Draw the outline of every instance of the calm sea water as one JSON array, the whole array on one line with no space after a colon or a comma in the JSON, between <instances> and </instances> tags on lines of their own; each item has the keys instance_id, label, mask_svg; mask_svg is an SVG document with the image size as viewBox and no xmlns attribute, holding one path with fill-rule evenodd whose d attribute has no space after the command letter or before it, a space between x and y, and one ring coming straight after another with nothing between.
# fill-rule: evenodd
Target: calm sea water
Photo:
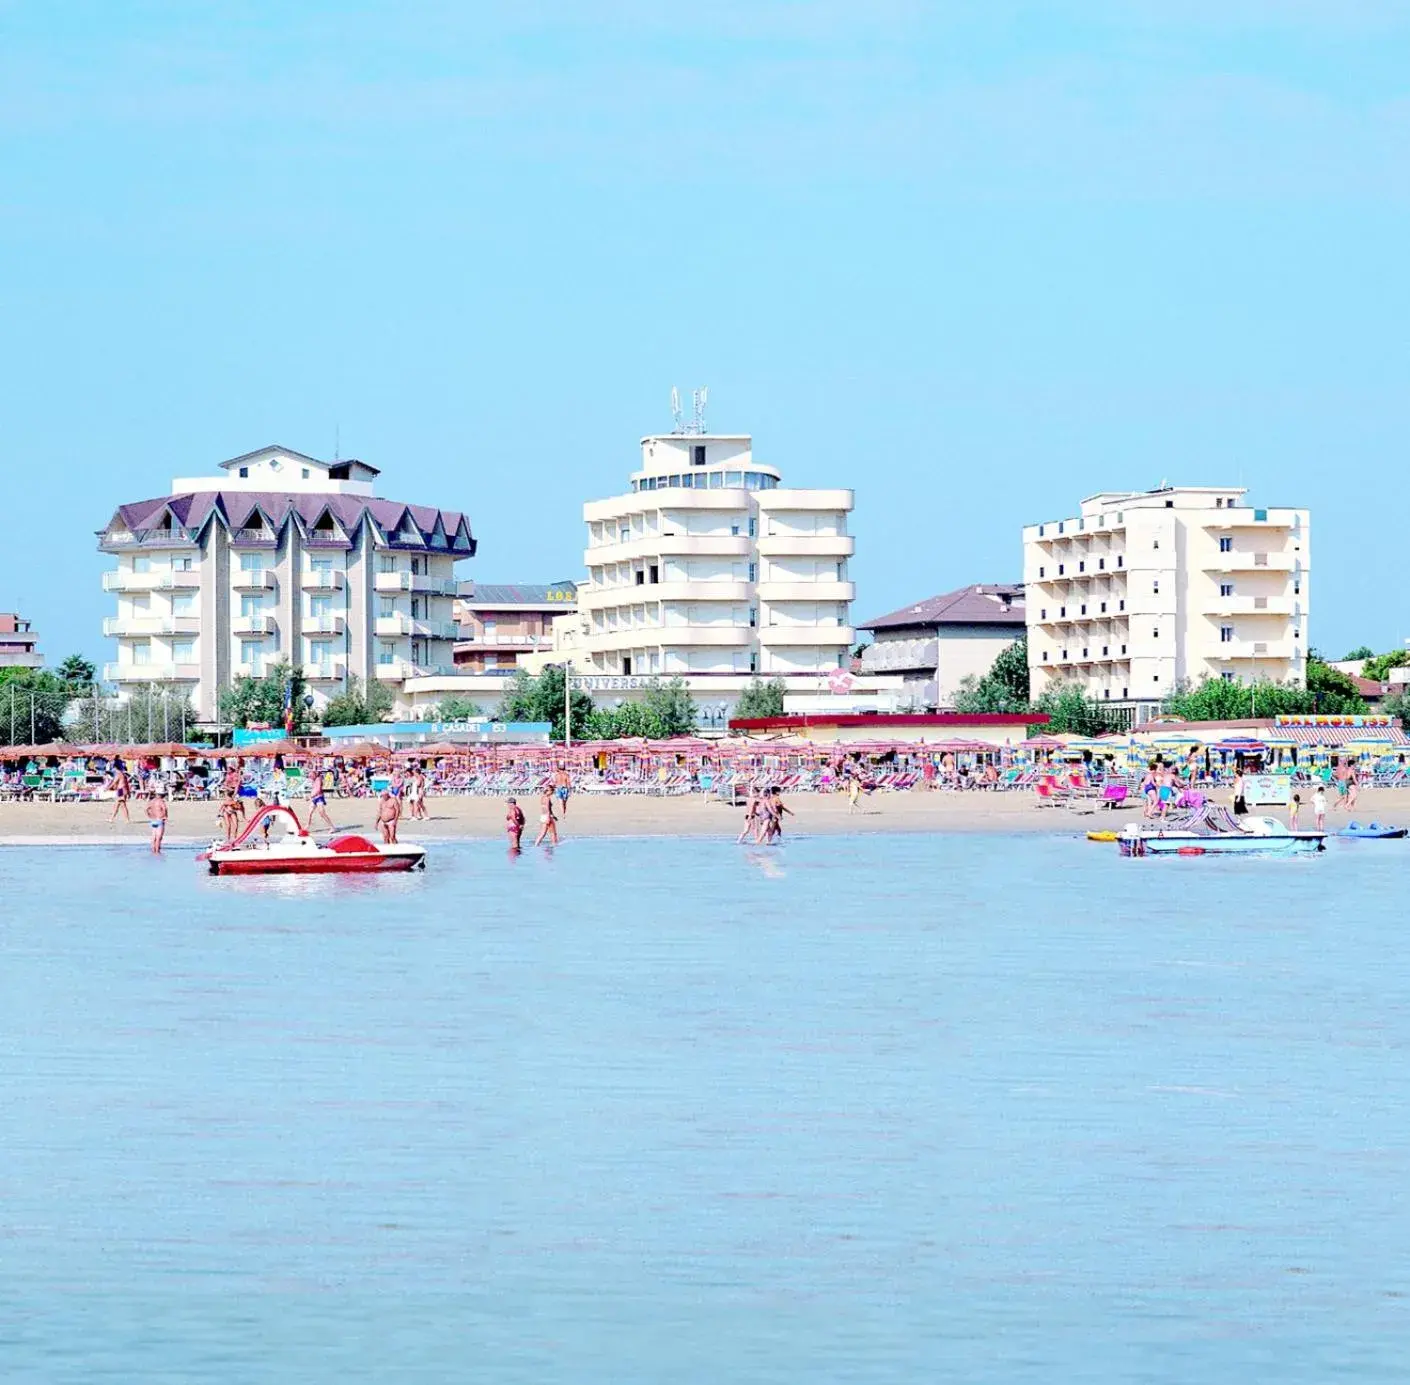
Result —
<instances>
[{"instance_id":1,"label":"calm sea water","mask_svg":"<svg viewBox=\"0 0 1410 1385\"><path fill-rule=\"evenodd\" d=\"M1019 1382L1404 1380L1410 1344L1410 1016L1404 844L1356 844L1297 862L1119 861L1113 849L1072 840L913 836L799 840L769 853L706 840L578 842L511 862L491 843L438 847L424 876L368 881L211 881L185 851L152 861L137 847L0 851L0 1375L21 1381Z\"/></svg>"}]
</instances>

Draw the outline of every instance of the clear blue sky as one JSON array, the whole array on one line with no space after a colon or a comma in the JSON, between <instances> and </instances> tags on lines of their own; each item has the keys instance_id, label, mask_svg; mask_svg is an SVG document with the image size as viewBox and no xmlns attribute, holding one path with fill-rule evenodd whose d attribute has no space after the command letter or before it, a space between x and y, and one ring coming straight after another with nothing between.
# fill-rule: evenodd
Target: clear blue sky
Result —
<instances>
[{"instance_id":1,"label":"clear blue sky","mask_svg":"<svg viewBox=\"0 0 1410 1385\"><path fill-rule=\"evenodd\" d=\"M382 467L389 496L468 510L482 549L469 574L499 580L575 577L581 570L581 501L620 490L642 433L669 428L669 386L710 385L712 427L755 433L757 452L797 483L856 486L858 619L969 581L1018 578L1022 523L1072 512L1080 495L1116 486L1241 481L1262 501L1313 508L1313 643L1335 656L1361 640L1388 649L1410 633L1404 562L1410 365L1410 7L1362 0L963 0L592 0L211 0L0 0L0 465L8 516L0 551L0 610L17 604L42 630L46 654L106 653L94 533L119 502L164 493L169 479L270 441L327 456L335 444Z\"/></svg>"}]
</instances>

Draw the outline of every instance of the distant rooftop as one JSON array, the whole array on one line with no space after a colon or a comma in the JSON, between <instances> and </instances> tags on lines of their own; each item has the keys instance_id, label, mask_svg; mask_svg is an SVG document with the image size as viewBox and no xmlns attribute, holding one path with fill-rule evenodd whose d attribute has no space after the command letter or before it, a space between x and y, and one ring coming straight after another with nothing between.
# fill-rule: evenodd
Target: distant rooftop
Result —
<instances>
[{"instance_id":1,"label":"distant rooftop","mask_svg":"<svg viewBox=\"0 0 1410 1385\"><path fill-rule=\"evenodd\" d=\"M1026 621L1023 584L986 583L972 585L921 601L868 621L860 622L857 628L871 630L924 626L987 624L1022 627Z\"/></svg>"},{"instance_id":2,"label":"distant rooftop","mask_svg":"<svg viewBox=\"0 0 1410 1385\"><path fill-rule=\"evenodd\" d=\"M476 582L467 585L471 590L461 592L460 602L467 607L496 607L542 605L561 608L577 603L577 584L572 581L562 581L546 584L522 583L497 584Z\"/></svg>"}]
</instances>

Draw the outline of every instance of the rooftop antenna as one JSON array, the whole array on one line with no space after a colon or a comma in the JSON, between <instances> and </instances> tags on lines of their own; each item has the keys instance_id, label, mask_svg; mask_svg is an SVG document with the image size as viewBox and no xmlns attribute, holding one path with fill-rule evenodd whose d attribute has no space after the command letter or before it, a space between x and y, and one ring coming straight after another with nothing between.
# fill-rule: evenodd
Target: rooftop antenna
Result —
<instances>
[{"instance_id":1,"label":"rooftop antenna","mask_svg":"<svg viewBox=\"0 0 1410 1385\"><path fill-rule=\"evenodd\" d=\"M674 434L681 434L685 431L682 418L680 396L677 387L672 386L670 395Z\"/></svg>"},{"instance_id":2,"label":"rooftop antenna","mask_svg":"<svg viewBox=\"0 0 1410 1385\"><path fill-rule=\"evenodd\" d=\"M695 435L702 435L706 432L705 415L705 410L708 400L708 387L699 387L693 393L693 415L691 424L687 431Z\"/></svg>"}]
</instances>

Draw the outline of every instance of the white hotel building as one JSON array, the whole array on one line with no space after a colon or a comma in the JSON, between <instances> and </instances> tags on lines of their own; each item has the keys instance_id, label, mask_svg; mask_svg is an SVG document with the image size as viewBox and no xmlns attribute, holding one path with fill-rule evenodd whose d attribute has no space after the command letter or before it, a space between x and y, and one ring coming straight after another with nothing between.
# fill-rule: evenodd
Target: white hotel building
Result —
<instances>
[{"instance_id":1,"label":"white hotel building","mask_svg":"<svg viewBox=\"0 0 1410 1385\"><path fill-rule=\"evenodd\" d=\"M846 525L853 503L852 490L784 488L778 468L754 460L749 436L666 434L641 439L642 460L627 493L585 504L587 581L578 589L581 634L575 641L575 667L588 675L688 677L694 692L715 688L730 699L754 677L786 677L807 692L848 665L855 634L849 619L854 587L847 568L855 547Z\"/></svg>"},{"instance_id":2,"label":"white hotel building","mask_svg":"<svg viewBox=\"0 0 1410 1385\"><path fill-rule=\"evenodd\" d=\"M117 558L117 567L103 575L103 587L116 598L116 614L104 621L104 633L116 641L116 660L106 665L103 676L124 694L145 683L185 688L201 721L217 721L219 692L241 675L260 676L279 661L301 664L317 704L345 689L350 676L389 683L401 707L409 702L408 685L451 673L457 629L451 608L458 589L453 567L477 548L464 514L377 498L377 469L359 461L323 461L273 445L220 463L220 476L175 479L167 496L120 506L99 536L100 550Z\"/></svg>"},{"instance_id":3,"label":"white hotel building","mask_svg":"<svg viewBox=\"0 0 1410 1385\"><path fill-rule=\"evenodd\" d=\"M1083 500L1077 516L1025 527L1023 532L1028 650L1033 696L1056 683L1077 682L1093 697L1147 712L1184 683L1198 684L1204 677L1301 683L1305 676L1309 609L1310 519L1306 509L1252 508L1244 503L1245 490L1234 487L1163 487L1150 492L1106 492Z\"/></svg>"}]
</instances>

